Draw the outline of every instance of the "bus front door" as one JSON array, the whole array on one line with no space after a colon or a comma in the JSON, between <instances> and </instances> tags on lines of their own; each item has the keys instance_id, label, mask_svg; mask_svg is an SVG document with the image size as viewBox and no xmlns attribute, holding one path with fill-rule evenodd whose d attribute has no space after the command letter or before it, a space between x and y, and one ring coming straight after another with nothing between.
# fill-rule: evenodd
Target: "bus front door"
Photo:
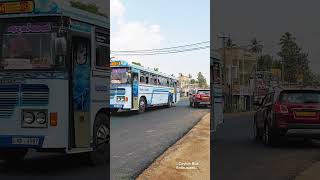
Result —
<instances>
[{"instance_id":1,"label":"bus front door","mask_svg":"<svg viewBox=\"0 0 320 180\"><path fill-rule=\"evenodd\" d=\"M73 127L71 137L73 137L72 142L72 148L85 148L90 147L90 85L91 59L90 50L90 40L85 38L73 37L72 42L72 88L72 113L73 119L71 127Z\"/></svg>"},{"instance_id":2,"label":"bus front door","mask_svg":"<svg viewBox=\"0 0 320 180\"><path fill-rule=\"evenodd\" d=\"M138 73L134 72L132 72L132 108L135 110L139 109L139 94L138 96L139 92L138 92L139 90L139 77Z\"/></svg>"}]
</instances>

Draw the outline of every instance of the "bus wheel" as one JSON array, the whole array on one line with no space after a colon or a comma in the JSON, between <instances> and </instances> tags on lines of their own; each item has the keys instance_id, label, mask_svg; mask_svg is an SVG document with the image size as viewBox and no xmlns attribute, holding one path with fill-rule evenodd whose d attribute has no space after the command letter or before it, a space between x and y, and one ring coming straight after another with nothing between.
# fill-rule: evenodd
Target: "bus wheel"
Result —
<instances>
[{"instance_id":1,"label":"bus wheel","mask_svg":"<svg viewBox=\"0 0 320 180\"><path fill-rule=\"evenodd\" d=\"M167 104L168 109L169 108L172 107L172 101L170 97Z\"/></svg>"},{"instance_id":2,"label":"bus wheel","mask_svg":"<svg viewBox=\"0 0 320 180\"><path fill-rule=\"evenodd\" d=\"M139 113L144 113L146 110L146 102L144 98L142 96L139 101Z\"/></svg>"},{"instance_id":3,"label":"bus wheel","mask_svg":"<svg viewBox=\"0 0 320 180\"><path fill-rule=\"evenodd\" d=\"M27 149L23 149L19 150L6 150L0 151L0 159L5 161L8 164L13 164L14 166L15 162L23 160L26 155L28 151Z\"/></svg>"},{"instance_id":4,"label":"bus wheel","mask_svg":"<svg viewBox=\"0 0 320 180\"><path fill-rule=\"evenodd\" d=\"M107 165L108 161L109 161L110 149L110 130L108 124L109 116L105 113L99 113L96 118L93 129L93 150L90 154L90 163L93 165Z\"/></svg>"}]
</instances>

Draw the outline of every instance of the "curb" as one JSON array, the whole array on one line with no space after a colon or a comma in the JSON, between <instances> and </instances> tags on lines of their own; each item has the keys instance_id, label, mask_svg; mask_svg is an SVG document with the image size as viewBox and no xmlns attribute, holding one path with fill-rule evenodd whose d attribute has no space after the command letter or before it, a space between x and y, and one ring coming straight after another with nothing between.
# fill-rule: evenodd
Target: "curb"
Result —
<instances>
[{"instance_id":1,"label":"curb","mask_svg":"<svg viewBox=\"0 0 320 180\"><path fill-rule=\"evenodd\" d=\"M313 164L312 165L297 176L293 179L296 180L312 180L319 179L320 175L320 162L317 162Z\"/></svg>"}]
</instances>

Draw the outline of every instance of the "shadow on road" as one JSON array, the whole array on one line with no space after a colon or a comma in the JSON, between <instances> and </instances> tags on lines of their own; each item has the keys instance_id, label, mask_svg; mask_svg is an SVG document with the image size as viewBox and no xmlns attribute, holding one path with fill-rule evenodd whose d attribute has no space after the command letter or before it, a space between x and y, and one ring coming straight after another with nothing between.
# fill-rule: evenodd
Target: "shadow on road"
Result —
<instances>
[{"instance_id":1,"label":"shadow on road","mask_svg":"<svg viewBox=\"0 0 320 180\"><path fill-rule=\"evenodd\" d=\"M109 167L94 167L85 162L85 159L77 155L56 155L52 156L46 156L39 158L27 159L14 164L7 164L1 161L0 162L0 174L5 175L11 175L15 176L20 175L22 176L27 175L41 176L44 175L46 176L50 174L62 174L67 172L69 173L73 171L79 171L92 169L99 168L106 169ZM105 173L104 171L100 173Z\"/></svg>"},{"instance_id":2,"label":"shadow on road","mask_svg":"<svg viewBox=\"0 0 320 180\"><path fill-rule=\"evenodd\" d=\"M173 109L179 107L188 107L186 108L197 110L197 109L201 110L206 109L210 109L210 107L200 106L202 107L193 108L186 105L184 106L179 105L181 106L174 106L170 108L164 106L160 107L151 107L146 110L147 111L142 114L149 113L159 111L166 109ZM131 116L140 115L137 111L118 111L120 112L112 113L111 116L120 117L127 117Z\"/></svg>"}]
</instances>

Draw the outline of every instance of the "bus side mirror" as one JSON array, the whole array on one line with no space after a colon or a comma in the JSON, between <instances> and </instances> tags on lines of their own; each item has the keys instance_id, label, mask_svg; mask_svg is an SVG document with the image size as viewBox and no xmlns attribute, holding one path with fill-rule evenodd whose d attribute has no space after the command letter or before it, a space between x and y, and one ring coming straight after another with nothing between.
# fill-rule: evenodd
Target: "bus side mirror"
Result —
<instances>
[{"instance_id":1,"label":"bus side mirror","mask_svg":"<svg viewBox=\"0 0 320 180\"><path fill-rule=\"evenodd\" d=\"M65 37L57 37L55 40L55 47L56 55L59 56L66 56L67 54L67 43Z\"/></svg>"}]
</instances>

